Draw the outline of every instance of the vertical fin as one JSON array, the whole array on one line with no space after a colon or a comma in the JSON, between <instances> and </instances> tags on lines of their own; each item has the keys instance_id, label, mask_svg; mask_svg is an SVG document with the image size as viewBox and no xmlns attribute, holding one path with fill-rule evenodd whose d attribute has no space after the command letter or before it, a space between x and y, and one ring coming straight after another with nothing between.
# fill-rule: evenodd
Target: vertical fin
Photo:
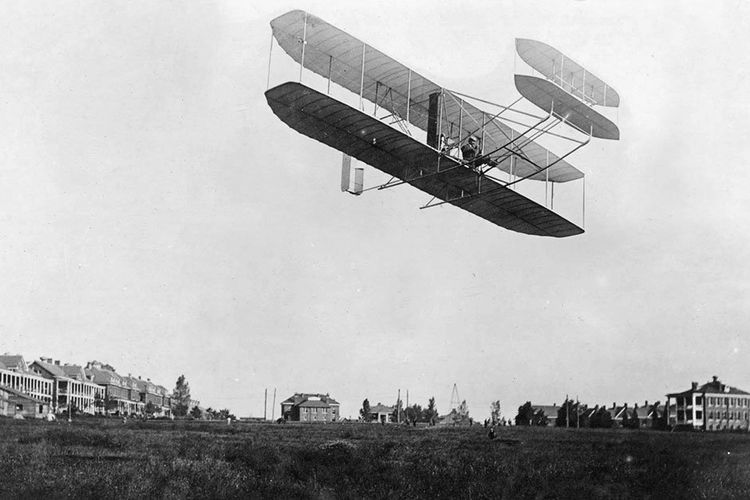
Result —
<instances>
[{"instance_id":1,"label":"vertical fin","mask_svg":"<svg viewBox=\"0 0 750 500\"><path fill-rule=\"evenodd\" d=\"M354 169L355 173L354 188L351 192L352 194L359 195L363 192L363 184L364 168L360 167L357 167Z\"/></svg>"},{"instance_id":2,"label":"vertical fin","mask_svg":"<svg viewBox=\"0 0 750 500\"><path fill-rule=\"evenodd\" d=\"M350 187L351 165L351 155L343 154L342 162L341 181L341 191L344 192L348 191Z\"/></svg>"}]
</instances>

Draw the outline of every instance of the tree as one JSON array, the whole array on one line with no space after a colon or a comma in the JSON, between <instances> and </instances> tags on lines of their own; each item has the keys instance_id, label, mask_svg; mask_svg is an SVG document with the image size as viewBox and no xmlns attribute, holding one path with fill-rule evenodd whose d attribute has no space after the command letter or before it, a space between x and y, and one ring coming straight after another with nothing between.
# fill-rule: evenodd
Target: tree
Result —
<instances>
[{"instance_id":1,"label":"tree","mask_svg":"<svg viewBox=\"0 0 750 500\"><path fill-rule=\"evenodd\" d=\"M405 414L402 401L399 399L397 402L393 412L391 415L392 422L400 422L404 420Z\"/></svg>"},{"instance_id":2,"label":"tree","mask_svg":"<svg viewBox=\"0 0 750 500\"><path fill-rule=\"evenodd\" d=\"M203 416L202 412L198 406L194 406L190 411L189 414L192 418L197 419L201 419Z\"/></svg>"},{"instance_id":3,"label":"tree","mask_svg":"<svg viewBox=\"0 0 750 500\"><path fill-rule=\"evenodd\" d=\"M363 400L362 407L360 410L360 415L361 419L365 422L369 422L371 418L371 409L370 404L368 399L367 398Z\"/></svg>"},{"instance_id":4,"label":"tree","mask_svg":"<svg viewBox=\"0 0 750 500\"><path fill-rule=\"evenodd\" d=\"M630 416L628 410L627 405L623 408L622 413L623 413L621 423L622 427L627 429L631 428Z\"/></svg>"},{"instance_id":5,"label":"tree","mask_svg":"<svg viewBox=\"0 0 750 500\"><path fill-rule=\"evenodd\" d=\"M218 412L217 416L219 420L225 420L229 419L236 420L236 417L227 409L222 409Z\"/></svg>"},{"instance_id":6,"label":"tree","mask_svg":"<svg viewBox=\"0 0 750 500\"><path fill-rule=\"evenodd\" d=\"M558 427L576 427L576 416L577 406L575 402L569 399L558 409L556 417L555 424Z\"/></svg>"},{"instance_id":7,"label":"tree","mask_svg":"<svg viewBox=\"0 0 750 500\"><path fill-rule=\"evenodd\" d=\"M523 405L519 406L518 413L515 418L515 424L519 426L528 426L532 425L532 421L534 416L534 412L530 401L528 401Z\"/></svg>"},{"instance_id":8,"label":"tree","mask_svg":"<svg viewBox=\"0 0 750 500\"><path fill-rule=\"evenodd\" d=\"M101 414L102 413L105 406L105 402L103 397L102 397L100 393L97 392L94 397L94 400L93 405L95 409L95 413L97 414Z\"/></svg>"},{"instance_id":9,"label":"tree","mask_svg":"<svg viewBox=\"0 0 750 500\"><path fill-rule=\"evenodd\" d=\"M158 409L156 405L151 401L148 401L145 406L144 409L144 413L148 418L152 418L157 411Z\"/></svg>"},{"instance_id":10,"label":"tree","mask_svg":"<svg viewBox=\"0 0 750 500\"><path fill-rule=\"evenodd\" d=\"M106 394L104 400L104 408L106 412L113 412L119 410L119 401L114 398L108 394Z\"/></svg>"},{"instance_id":11,"label":"tree","mask_svg":"<svg viewBox=\"0 0 750 500\"><path fill-rule=\"evenodd\" d=\"M501 416L501 411L500 400L495 400L497 401L492 402L490 406L491 414L491 418L492 424L496 424L500 422Z\"/></svg>"},{"instance_id":12,"label":"tree","mask_svg":"<svg viewBox=\"0 0 750 500\"><path fill-rule=\"evenodd\" d=\"M658 430L666 430L667 426L667 422L666 418L667 414L667 411L663 411L661 415L660 415L658 410L660 405L660 401L656 401L651 407L652 428Z\"/></svg>"},{"instance_id":13,"label":"tree","mask_svg":"<svg viewBox=\"0 0 750 500\"><path fill-rule=\"evenodd\" d=\"M541 409L534 412L532 419L532 426L547 426L549 422L548 418L545 414Z\"/></svg>"},{"instance_id":14,"label":"tree","mask_svg":"<svg viewBox=\"0 0 750 500\"><path fill-rule=\"evenodd\" d=\"M469 423L470 418L468 406L465 400L455 409L451 411L452 420L454 424L464 424Z\"/></svg>"},{"instance_id":15,"label":"tree","mask_svg":"<svg viewBox=\"0 0 750 500\"><path fill-rule=\"evenodd\" d=\"M428 407L424 411L424 420L430 423L430 425L435 425L436 420L438 416L438 413L434 396L428 400Z\"/></svg>"},{"instance_id":16,"label":"tree","mask_svg":"<svg viewBox=\"0 0 750 500\"><path fill-rule=\"evenodd\" d=\"M518 408L518 413L515 419L515 424L522 426L548 426L549 420L542 409L534 410L534 409L528 400L526 403Z\"/></svg>"},{"instance_id":17,"label":"tree","mask_svg":"<svg viewBox=\"0 0 750 500\"><path fill-rule=\"evenodd\" d=\"M415 404L406 408L405 412L407 421L411 423L423 421L423 410L419 404Z\"/></svg>"},{"instance_id":18,"label":"tree","mask_svg":"<svg viewBox=\"0 0 750 500\"><path fill-rule=\"evenodd\" d=\"M176 382L172 397L172 408L174 416L183 417L188 413L189 403L191 398L189 385L184 375L180 375Z\"/></svg>"},{"instance_id":19,"label":"tree","mask_svg":"<svg viewBox=\"0 0 750 500\"><path fill-rule=\"evenodd\" d=\"M609 412L606 407L602 406L595 411L590 420L590 428L611 428L613 424L612 418Z\"/></svg>"},{"instance_id":20,"label":"tree","mask_svg":"<svg viewBox=\"0 0 750 500\"><path fill-rule=\"evenodd\" d=\"M640 419L638 415L638 405L636 404L634 408L630 414L626 420L624 415L623 419L623 427L630 429L638 429L640 426ZM628 413L628 409L626 407L625 411L626 415Z\"/></svg>"}]
</instances>

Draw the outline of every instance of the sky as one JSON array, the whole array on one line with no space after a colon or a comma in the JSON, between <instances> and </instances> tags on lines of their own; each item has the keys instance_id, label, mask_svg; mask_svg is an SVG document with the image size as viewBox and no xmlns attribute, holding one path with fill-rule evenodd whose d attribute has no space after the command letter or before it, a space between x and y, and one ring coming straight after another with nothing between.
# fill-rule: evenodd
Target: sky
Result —
<instances>
[{"instance_id":1,"label":"sky","mask_svg":"<svg viewBox=\"0 0 750 500\"><path fill-rule=\"evenodd\" d=\"M559 404L568 394L590 404L654 401L716 375L727 384L750 390L750 269L750 189L748 108L750 5L741 1L633 1L369 2L357 6L338 0L303 2L11 1L0 23L0 352L20 353L29 361L42 356L78 364L98 360L171 388L182 373L203 407L230 408L238 416L263 416L266 388L269 418L274 388L277 403L296 392L329 393L342 404L341 415L356 417L363 400L393 404L398 394L424 406L434 396L440 413L449 411L454 383L475 419L487 418L491 401L500 400L504 415L512 417L522 403ZM418 210L429 198L409 185L356 197L339 192L340 153L293 131L273 115L266 102L272 18L301 8L344 30L448 88L503 104L516 100L514 38L531 38L553 45L612 85L622 101L613 115L621 131L621 141L594 140L567 160L586 174L586 233L568 239L541 238L508 231L452 206ZM290 60L276 44L271 51L271 86L285 81ZM366 167L365 184L386 180L371 167Z\"/></svg>"}]
</instances>

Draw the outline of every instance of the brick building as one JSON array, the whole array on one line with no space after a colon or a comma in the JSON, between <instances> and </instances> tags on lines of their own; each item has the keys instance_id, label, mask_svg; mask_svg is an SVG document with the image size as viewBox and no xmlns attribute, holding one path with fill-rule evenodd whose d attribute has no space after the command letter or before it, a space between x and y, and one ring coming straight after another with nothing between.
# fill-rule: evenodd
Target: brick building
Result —
<instances>
[{"instance_id":1,"label":"brick building","mask_svg":"<svg viewBox=\"0 0 750 500\"><path fill-rule=\"evenodd\" d=\"M297 393L289 398L281 402L281 417L288 421L311 422L332 422L337 421L340 417L340 404L327 394L317 394Z\"/></svg>"}]
</instances>

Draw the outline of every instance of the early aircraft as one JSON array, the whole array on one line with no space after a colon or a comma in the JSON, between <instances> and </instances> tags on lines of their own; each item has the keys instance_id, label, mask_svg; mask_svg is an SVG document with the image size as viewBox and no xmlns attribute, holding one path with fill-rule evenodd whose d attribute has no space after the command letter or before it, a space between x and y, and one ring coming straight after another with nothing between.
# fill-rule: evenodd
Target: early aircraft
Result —
<instances>
[{"instance_id":1,"label":"early aircraft","mask_svg":"<svg viewBox=\"0 0 750 500\"><path fill-rule=\"evenodd\" d=\"M383 189L407 183L433 196L423 208L446 204L457 206L502 227L531 235L566 237L583 233L584 229L553 211L554 185L584 178L584 174L564 160L593 138L620 139L617 126L594 108L619 106L619 95L610 86L552 47L534 40L516 39L517 54L541 76L515 75L515 85L520 94L547 114L538 116L498 104L498 112L483 111L477 105L489 103L442 87L363 42L309 13L295 9L271 21L273 39L299 66L299 81L288 81L265 91L270 109L292 129L343 152L342 190L357 194L364 192L362 168L356 170L351 182L351 156L392 176L391 180L373 188ZM547 133L574 143L574 147L559 157L534 140ZM519 193L516 186L523 181L545 182L545 201L543 205ZM359 105L355 107L331 96L331 82L359 96ZM313 72L326 81L325 93L302 83L303 68ZM551 133L551 129L563 122L579 137ZM364 112L365 101L374 105L373 113ZM508 173L507 180L498 178L496 170ZM553 191L547 206L547 184ZM416 137L426 132L425 140Z\"/></svg>"}]
</instances>

